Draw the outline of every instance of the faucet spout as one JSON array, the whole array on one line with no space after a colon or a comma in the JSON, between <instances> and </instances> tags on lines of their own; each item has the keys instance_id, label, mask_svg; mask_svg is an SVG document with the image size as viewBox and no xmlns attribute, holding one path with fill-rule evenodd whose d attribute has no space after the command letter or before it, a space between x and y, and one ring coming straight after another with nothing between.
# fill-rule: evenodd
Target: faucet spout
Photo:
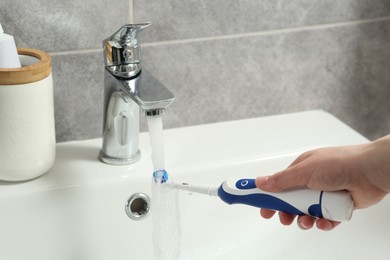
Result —
<instances>
[{"instance_id":1,"label":"faucet spout","mask_svg":"<svg viewBox=\"0 0 390 260\"><path fill-rule=\"evenodd\" d=\"M142 69L137 79L133 81L134 80L122 80L123 90L126 94L134 100L145 113L145 115L153 114L158 113L165 110L174 100L174 96L171 91L167 88L146 69Z\"/></svg>"}]
</instances>

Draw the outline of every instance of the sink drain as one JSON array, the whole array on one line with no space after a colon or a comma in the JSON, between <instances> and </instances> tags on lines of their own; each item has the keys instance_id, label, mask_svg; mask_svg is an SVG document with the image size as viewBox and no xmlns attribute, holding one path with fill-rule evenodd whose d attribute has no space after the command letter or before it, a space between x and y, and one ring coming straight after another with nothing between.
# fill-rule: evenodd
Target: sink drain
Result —
<instances>
[{"instance_id":1,"label":"sink drain","mask_svg":"<svg viewBox=\"0 0 390 260\"><path fill-rule=\"evenodd\" d=\"M138 193L134 194L126 201L125 206L125 210L128 217L134 220L141 220L145 218L147 216L150 211L150 199L146 194L142 193Z\"/></svg>"}]
</instances>

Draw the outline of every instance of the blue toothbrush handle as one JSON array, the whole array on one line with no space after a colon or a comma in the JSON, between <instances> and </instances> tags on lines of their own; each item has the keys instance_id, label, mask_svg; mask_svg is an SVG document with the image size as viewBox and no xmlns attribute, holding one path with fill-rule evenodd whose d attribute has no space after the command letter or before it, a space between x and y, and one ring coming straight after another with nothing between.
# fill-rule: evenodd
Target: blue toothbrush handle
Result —
<instances>
[{"instance_id":1,"label":"blue toothbrush handle","mask_svg":"<svg viewBox=\"0 0 390 260\"><path fill-rule=\"evenodd\" d=\"M297 215L310 215L314 217L323 218L336 221L343 221L350 220L354 208L354 204L350 194L346 191L329 192L306 189L293 190L289 191L273 193L263 191L257 188L255 184L255 179L231 179L222 183L218 190L218 196L225 202L229 204L245 204L260 208L265 208L280 211Z\"/></svg>"}]
</instances>

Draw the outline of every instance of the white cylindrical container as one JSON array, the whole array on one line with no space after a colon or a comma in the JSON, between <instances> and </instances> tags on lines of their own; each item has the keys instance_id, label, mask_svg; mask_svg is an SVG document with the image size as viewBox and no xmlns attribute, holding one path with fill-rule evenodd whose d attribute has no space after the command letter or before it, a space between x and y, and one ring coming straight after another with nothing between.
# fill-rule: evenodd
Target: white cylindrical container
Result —
<instances>
[{"instance_id":1,"label":"white cylindrical container","mask_svg":"<svg viewBox=\"0 0 390 260\"><path fill-rule=\"evenodd\" d=\"M54 120L53 87L51 68L51 57L45 52L33 49L20 49L18 51L22 68L6 69L0 69L0 181L23 181L35 178L47 172L52 166L55 160L55 129Z\"/></svg>"}]
</instances>

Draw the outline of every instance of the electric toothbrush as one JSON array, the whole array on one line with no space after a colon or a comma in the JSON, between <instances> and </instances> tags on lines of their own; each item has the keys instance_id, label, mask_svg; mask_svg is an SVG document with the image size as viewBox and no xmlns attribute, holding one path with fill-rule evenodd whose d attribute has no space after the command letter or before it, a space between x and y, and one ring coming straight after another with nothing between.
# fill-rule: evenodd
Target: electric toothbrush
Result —
<instances>
[{"instance_id":1,"label":"electric toothbrush","mask_svg":"<svg viewBox=\"0 0 390 260\"><path fill-rule=\"evenodd\" d=\"M297 215L309 215L318 218L323 218L335 221L346 221L351 219L354 206L353 200L347 191L337 191L333 192L321 191L317 191L309 189L303 189L272 193L263 191L256 187L255 179L245 178L241 179L232 179L224 181L220 186L213 186L199 185L187 183L180 183L174 182L170 184L175 188L191 192L198 193L207 194L211 196L217 196L222 200L228 204L245 204L260 208L265 208L280 211Z\"/></svg>"}]
</instances>

